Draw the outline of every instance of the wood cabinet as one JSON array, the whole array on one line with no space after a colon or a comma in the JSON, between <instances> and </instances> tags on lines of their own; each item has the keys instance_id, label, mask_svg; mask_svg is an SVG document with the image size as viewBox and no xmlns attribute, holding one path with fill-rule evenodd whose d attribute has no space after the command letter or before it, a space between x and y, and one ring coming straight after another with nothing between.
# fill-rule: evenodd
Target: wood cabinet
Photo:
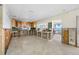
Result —
<instances>
[{"instance_id":1,"label":"wood cabinet","mask_svg":"<svg viewBox=\"0 0 79 59\"><path fill-rule=\"evenodd\" d=\"M22 23L22 22L17 21L17 27L21 27Z\"/></svg>"},{"instance_id":2,"label":"wood cabinet","mask_svg":"<svg viewBox=\"0 0 79 59\"><path fill-rule=\"evenodd\" d=\"M0 18L0 54L2 54L2 20Z\"/></svg>"},{"instance_id":3,"label":"wood cabinet","mask_svg":"<svg viewBox=\"0 0 79 59\"><path fill-rule=\"evenodd\" d=\"M67 28L64 28L62 31L62 41L63 43L68 44L69 42L69 32Z\"/></svg>"},{"instance_id":4,"label":"wood cabinet","mask_svg":"<svg viewBox=\"0 0 79 59\"><path fill-rule=\"evenodd\" d=\"M12 21L12 27L16 27L17 25L16 19L13 18Z\"/></svg>"},{"instance_id":5,"label":"wood cabinet","mask_svg":"<svg viewBox=\"0 0 79 59\"><path fill-rule=\"evenodd\" d=\"M2 21L3 13L3 9L2 11L3 7L1 3L0 6L0 55L3 54L4 50L3 52L3 48L2 45L3 47L2 38L2 28L3 24L2 26L3 21L2 23L3 19Z\"/></svg>"},{"instance_id":6,"label":"wood cabinet","mask_svg":"<svg viewBox=\"0 0 79 59\"><path fill-rule=\"evenodd\" d=\"M17 20L13 18L12 21L12 27L25 27L30 26L31 28L35 28L36 26L36 21L32 22L27 22L15 21Z\"/></svg>"},{"instance_id":7,"label":"wood cabinet","mask_svg":"<svg viewBox=\"0 0 79 59\"><path fill-rule=\"evenodd\" d=\"M12 33L11 35L11 30L9 29L4 29L4 33L5 39L5 51L6 51L9 45L11 39Z\"/></svg>"}]
</instances>

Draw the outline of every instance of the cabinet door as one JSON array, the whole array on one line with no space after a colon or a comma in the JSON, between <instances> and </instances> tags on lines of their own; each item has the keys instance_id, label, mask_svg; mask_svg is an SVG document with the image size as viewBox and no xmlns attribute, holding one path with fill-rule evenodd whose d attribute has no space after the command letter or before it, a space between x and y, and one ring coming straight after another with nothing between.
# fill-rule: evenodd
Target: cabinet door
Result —
<instances>
[{"instance_id":1,"label":"cabinet door","mask_svg":"<svg viewBox=\"0 0 79 59\"><path fill-rule=\"evenodd\" d=\"M17 22L17 27L21 27L21 22Z\"/></svg>"},{"instance_id":2,"label":"cabinet door","mask_svg":"<svg viewBox=\"0 0 79 59\"><path fill-rule=\"evenodd\" d=\"M11 38L11 35L10 30L6 29L5 31L4 29L5 39L5 49L7 49Z\"/></svg>"},{"instance_id":3,"label":"cabinet door","mask_svg":"<svg viewBox=\"0 0 79 59\"><path fill-rule=\"evenodd\" d=\"M16 27L16 20L14 19L12 19L12 27Z\"/></svg>"},{"instance_id":4,"label":"cabinet door","mask_svg":"<svg viewBox=\"0 0 79 59\"><path fill-rule=\"evenodd\" d=\"M68 31L69 30L65 29L63 31L63 40L62 38L63 42L63 43L68 44Z\"/></svg>"}]
</instances>

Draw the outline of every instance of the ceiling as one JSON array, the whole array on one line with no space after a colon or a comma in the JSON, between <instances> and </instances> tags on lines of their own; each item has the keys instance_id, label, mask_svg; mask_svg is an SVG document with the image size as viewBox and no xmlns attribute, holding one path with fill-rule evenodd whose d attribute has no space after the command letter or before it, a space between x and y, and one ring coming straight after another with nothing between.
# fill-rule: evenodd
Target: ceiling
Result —
<instances>
[{"instance_id":1,"label":"ceiling","mask_svg":"<svg viewBox=\"0 0 79 59\"><path fill-rule=\"evenodd\" d=\"M7 10L10 17L14 17L19 21L33 21L40 20L45 18L49 18L49 17L57 15L61 13L70 11L74 9L79 8L79 5L75 4L6 4L5 6Z\"/></svg>"}]
</instances>

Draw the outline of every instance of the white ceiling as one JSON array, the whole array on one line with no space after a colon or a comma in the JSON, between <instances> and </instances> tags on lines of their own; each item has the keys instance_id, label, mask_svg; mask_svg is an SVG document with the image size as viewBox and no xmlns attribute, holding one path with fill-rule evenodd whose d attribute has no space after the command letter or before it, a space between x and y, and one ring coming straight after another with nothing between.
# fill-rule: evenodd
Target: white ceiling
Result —
<instances>
[{"instance_id":1,"label":"white ceiling","mask_svg":"<svg viewBox=\"0 0 79 59\"><path fill-rule=\"evenodd\" d=\"M50 18L48 17L54 16L61 13L73 10L74 9L79 8L79 5L75 4L8 4L7 3L6 8L8 11L9 16L11 17L15 17L17 20L22 21L27 21L40 20L46 18Z\"/></svg>"}]
</instances>

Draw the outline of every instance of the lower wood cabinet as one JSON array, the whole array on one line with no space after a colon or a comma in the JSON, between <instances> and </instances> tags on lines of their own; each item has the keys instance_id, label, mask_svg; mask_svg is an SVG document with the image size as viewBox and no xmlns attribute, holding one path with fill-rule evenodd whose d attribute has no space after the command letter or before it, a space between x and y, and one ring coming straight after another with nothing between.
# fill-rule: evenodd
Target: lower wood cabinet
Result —
<instances>
[{"instance_id":1,"label":"lower wood cabinet","mask_svg":"<svg viewBox=\"0 0 79 59\"><path fill-rule=\"evenodd\" d=\"M69 44L69 32L68 28L63 28L62 31L62 42L66 44Z\"/></svg>"},{"instance_id":2,"label":"lower wood cabinet","mask_svg":"<svg viewBox=\"0 0 79 59\"><path fill-rule=\"evenodd\" d=\"M5 52L7 50L10 42L12 36L11 31L10 29L4 29L4 33L5 39Z\"/></svg>"}]
</instances>

